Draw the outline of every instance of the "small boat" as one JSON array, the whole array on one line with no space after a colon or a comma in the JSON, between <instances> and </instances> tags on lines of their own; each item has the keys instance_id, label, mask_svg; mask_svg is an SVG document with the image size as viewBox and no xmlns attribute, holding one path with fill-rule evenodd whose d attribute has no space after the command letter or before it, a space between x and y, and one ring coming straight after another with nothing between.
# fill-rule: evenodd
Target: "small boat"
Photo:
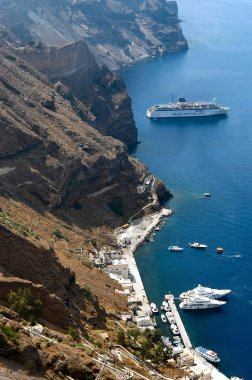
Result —
<instances>
[{"instance_id":1,"label":"small boat","mask_svg":"<svg viewBox=\"0 0 252 380\"><path fill-rule=\"evenodd\" d=\"M222 247L217 247L216 250L217 253L223 253L223 251L224 251Z\"/></svg>"},{"instance_id":2,"label":"small boat","mask_svg":"<svg viewBox=\"0 0 252 380\"><path fill-rule=\"evenodd\" d=\"M206 197L210 197L212 195L210 193L206 192L202 194Z\"/></svg>"},{"instance_id":3,"label":"small boat","mask_svg":"<svg viewBox=\"0 0 252 380\"><path fill-rule=\"evenodd\" d=\"M240 378L236 376L233 376L229 379L232 380L245 380L242 378Z\"/></svg>"},{"instance_id":4,"label":"small boat","mask_svg":"<svg viewBox=\"0 0 252 380\"><path fill-rule=\"evenodd\" d=\"M167 323L167 319L165 315L163 314L161 314L161 319L163 323Z\"/></svg>"},{"instance_id":5,"label":"small boat","mask_svg":"<svg viewBox=\"0 0 252 380\"><path fill-rule=\"evenodd\" d=\"M214 363L218 363L220 362L220 358L218 357L217 353L208 349L206 349L202 347L196 347L195 350L197 352L203 357L210 362Z\"/></svg>"},{"instance_id":6,"label":"small boat","mask_svg":"<svg viewBox=\"0 0 252 380\"><path fill-rule=\"evenodd\" d=\"M167 317L167 318L170 324L174 324L176 322L174 317L172 316L171 316Z\"/></svg>"},{"instance_id":7,"label":"small boat","mask_svg":"<svg viewBox=\"0 0 252 380\"><path fill-rule=\"evenodd\" d=\"M183 251L184 249L184 248L177 245L173 245L175 246L169 246L168 249L170 251Z\"/></svg>"},{"instance_id":8,"label":"small boat","mask_svg":"<svg viewBox=\"0 0 252 380\"><path fill-rule=\"evenodd\" d=\"M173 325L172 323L170 327L171 329L173 334L175 335L179 335L179 331L177 325L173 323Z\"/></svg>"},{"instance_id":9,"label":"small boat","mask_svg":"<svg viewBox=\"0 0 252 380\"><path fill-rule=\"evenodd\" d=\"M191 248L202 249L206 249L208 246L205 244L200 243L196 242L191 242L193 243L188 243Z\"/></svg>"},{"instance_id":10,"label":"small boat","mask_svg":"<svg viewBox=\"0 0 252 380\"><path fill-rule=\"evenodd\" d=\"M152 313L158 313L158 309L155 303L151 303L150 306Z\"/></svg>"},{"instance_id":11,"label":"small boat","mask_svg":"<svg viewBox=\"0 0 252 380\"><path fill-rule=\"evenodd\" d=\"M156 228L155 226L155 231L160 231L160 227L158 225Z\"/></svg>"},{"instance_id":12,"label":"small boat","mask_svg":"<svg viewBox=\"0 0 252 380\"><path fill-rule=\"evenodd\" d=\"M183 343L179 342L180 343L174 343L175 346L180 348L184 348L184 347Z\"/></svg>"},{"instance_id":13,"label":"small boat","mask_svg":"<svg viewBox=\"0 0 252 380\"><path fill-rule=\"evenodd\" d=\"M161 309L167 312L171 310L170 309L169 305L167 301L163 301L161 307L163 308Z\"/></svg>"},{"instance_id":14,"label":"small boat","mask_svg":"<svg viewBox=\"0 0 252 380\"><path fill-rule=\"evenodd\" d=\"M169 317L173 317L173 315L171 311L169 311L165 313L167 318Z\"/></svg>"},{"instance_id":15,"label":"small boat","mask_svg":"<svg viewBox=\"0 0 252 380\"><path fill-rule=\"evenodd\" d=\"M181 337L177 335L173 337L173 339L174 343L178 343L182 342Z\"/></svg>"},{"instance_id":16,"label":"small boat","mask_svg":"<svg viewBox=\"0 0 252 380\"><path fill-rule=\"evenodd\" d=\"M165 346L170 347L172 344L172 342L171 342L169 337L165 336L161 336L161 340Z\"/></svg>"}]
</instances>

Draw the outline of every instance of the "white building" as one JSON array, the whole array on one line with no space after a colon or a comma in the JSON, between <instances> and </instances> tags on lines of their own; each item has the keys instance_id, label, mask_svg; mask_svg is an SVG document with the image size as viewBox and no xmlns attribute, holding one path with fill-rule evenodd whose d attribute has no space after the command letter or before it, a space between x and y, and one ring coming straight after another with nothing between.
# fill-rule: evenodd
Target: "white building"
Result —
<instances>
[{"instance_id":1,"label":"white building","mask_svg":"<svg viewBox=\"0 0 252 380\"><path fill-rule=\"evenodd\" d=\"M124 279L128 279L129 277L129 268L125 258L120 258L122 259L116 259L112 261L112 264L107 265L107 269L109 273L112 273L118 276L120 276L124 278Z\"/></svg>"}]
</instances>

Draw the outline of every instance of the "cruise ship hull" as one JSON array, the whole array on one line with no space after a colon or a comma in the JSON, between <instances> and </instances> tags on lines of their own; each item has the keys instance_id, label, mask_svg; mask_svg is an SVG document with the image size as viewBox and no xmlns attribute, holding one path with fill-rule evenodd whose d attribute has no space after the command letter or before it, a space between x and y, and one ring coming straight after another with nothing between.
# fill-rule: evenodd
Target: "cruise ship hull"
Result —
<instances>
[{"instance_id":1,"label":"cruise ship hull","mask_svg":"<svg viewBox=\"0 0 252 380\"><path fill-rule=\"evenodd\" d=\"M221 115L226 115L228 110L228 108L224 108L222 109L209 109L203 110L205 109L193 110L178 110L160 111L152 110L148 109L146 113L147 117L151 119L164 118L178 118L199 117L203 117Z\"/></svg>"}]
</instances>

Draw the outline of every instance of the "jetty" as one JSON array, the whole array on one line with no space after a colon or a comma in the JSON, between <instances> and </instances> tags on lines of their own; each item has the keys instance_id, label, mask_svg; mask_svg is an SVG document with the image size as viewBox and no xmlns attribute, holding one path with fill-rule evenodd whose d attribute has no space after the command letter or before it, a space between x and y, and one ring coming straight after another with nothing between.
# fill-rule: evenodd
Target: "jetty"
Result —
<instances>
[{"instance_id":1,"label":"jetty","mask_svg":"<svg viewBox=\"0 0 252 380\"><path fill-rule=\"evenodd\" d=\"M168 303L175 320L183 342L184 346L189 349L192 349L192 345L190 341L189 337L184 326L174 301L174 296L171 294L167 294L169 295L165 295L165 298Z\"/></svg>"},{"instance_id":2,"label":"jetty","mask_svg":"<svg viewBox=\"0 0 252 380\"><path fill-rule=\"evenodd\" d=\"M190 339L184 326L181 318L177 309L174 296L170 294L164 296L169 305L174 317L175 321L180 333L183 343L185 347L185 351L188 351L193 357L193 366L187 366L187 368L193 377L194 376L199 375L201 379L208 380L229 380L229 378L227 377L214 366L205 359L194 350L190 341ZM188 377L185 378L188 379Z\"/></svg>"}]
</instances>

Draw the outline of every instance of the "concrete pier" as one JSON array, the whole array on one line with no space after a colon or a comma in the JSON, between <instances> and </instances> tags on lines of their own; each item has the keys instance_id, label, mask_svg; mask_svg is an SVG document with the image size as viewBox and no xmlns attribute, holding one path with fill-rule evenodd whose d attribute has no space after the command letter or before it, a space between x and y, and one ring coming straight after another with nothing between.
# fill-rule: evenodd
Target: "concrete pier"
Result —
<instances>
[{"instance_id":1,"label":"concrete pier","mask_svg":"<svg viewBox=\"0 0 252 380\"><path fill-rule=\"evenodd\" d=\"M174 302L174 296L170 294L166 295L165 294L165 299L166 299L170 307L171 311L172 312L181 336L181 338L185 347L189 349L192 349L192 345L189 338L179 314L176 306Z\"/></svg>"},{"instance_id":2,"label":"concrete pier","mask_svg":"<svg viewBox=\"0 0 252 380\"><path fill-rule=\"evenodd\" d=\"M201 373L201 379L214 380L230 380L214 366L197 353L193 348L180 316L174 301L174 297L171 293L167 295L165 295L165 299L166 299L171 309L182 339L184 346L193 353L194 361L194 365L190 368L195 372ZM192 377L187 377L184 379L188 380Z\"/></svg>"}]
</instances>

